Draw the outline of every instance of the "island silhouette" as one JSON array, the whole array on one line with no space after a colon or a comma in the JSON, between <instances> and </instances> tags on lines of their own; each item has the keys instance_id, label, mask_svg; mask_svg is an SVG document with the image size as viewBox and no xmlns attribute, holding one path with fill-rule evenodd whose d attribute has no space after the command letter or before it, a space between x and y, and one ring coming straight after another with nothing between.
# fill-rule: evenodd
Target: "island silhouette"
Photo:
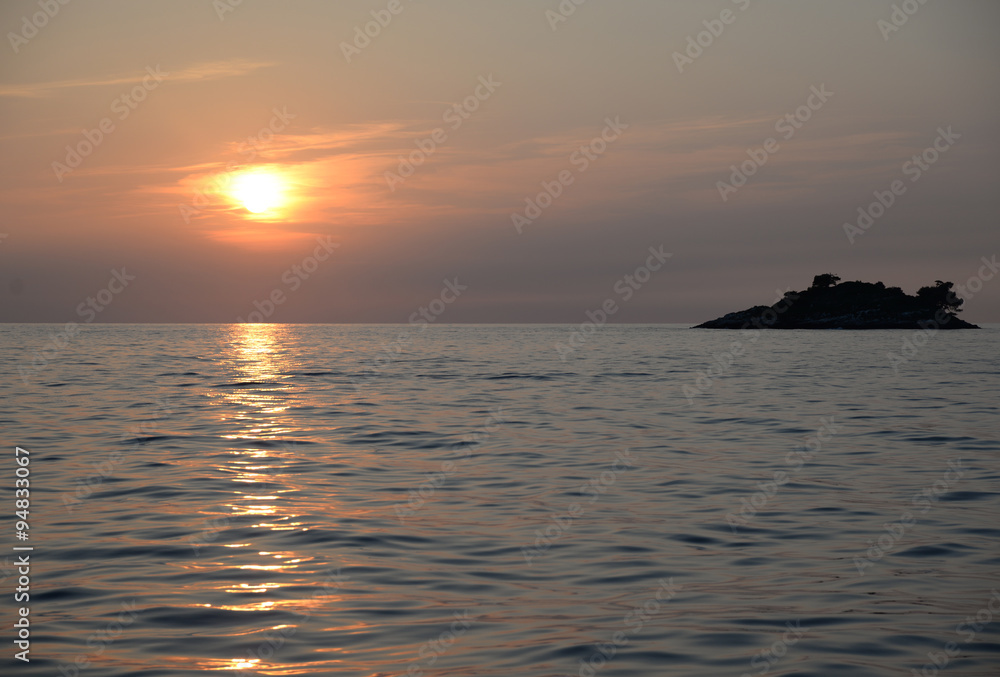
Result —
<instances>
[{"instance_id":1,"label":"island silhouette","mask_svg":"<svg viewBox=\"0 0 1000 677\"><path fill-rule=\"evenodd\" d=\"M870 283L858 281L842 282L840 277L828 273L815 276L811 285L807 290L786 292L781 300L771 306L761 305L728 314L693 328L728 329L975 329L980 327L956 317L964 302L953 290L954 283L939 280L932 286L921 287L914 296L905 294L900 287L886 287L882 282Z\"/></svg>"}]
</instances>

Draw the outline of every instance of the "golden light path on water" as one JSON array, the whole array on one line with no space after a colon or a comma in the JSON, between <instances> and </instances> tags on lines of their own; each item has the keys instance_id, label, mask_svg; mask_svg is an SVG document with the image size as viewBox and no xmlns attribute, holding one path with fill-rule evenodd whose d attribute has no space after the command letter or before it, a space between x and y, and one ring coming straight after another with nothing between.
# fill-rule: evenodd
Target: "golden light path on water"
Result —
<instances>
[{"instance_id":1,"label":"golden light path on water","mask_svg":"<svg viewBox=\"0 0 1000 677\"><path fill-rule=\"evenodd\" d=\"M233 441L229 461L217 469L232 482L231 498L223 506L228 512L221 517L226 527L246 523L251 529L272 532L308 531L309 527L294 506L301 489L286 469L300 458L295 448L293 430L286 420L291 386L285 384L289 365L280 343L283 328L279 325L250 323L232 325L228 353L223 357L232 387L213 394L219 406L219 418L227 432L222 437ZM283 609L307 619L315 610L340 599L326 590L323 594L304 596L283 594L283 588L313 585L311 564L315 558L289 550L258 550L256 563L246 563L246 553L257 545L255 540L241 540L221 546L243 553L238 563L220 562L206 563L213 568L232 568L235 578L266 576L263 580L222 582L206 589L214 599L232 597L230 601L203 603L202 607L241 612L265 612ZM278 658L271 664L264 658L247 655L226 660L203 660L197 665L206 670L251 670L268 674L291 674ZM236 631L233 636L250 635L293 636L299 628L297 623L278 623L250 631Z\"/></svg>"}]
</instances>

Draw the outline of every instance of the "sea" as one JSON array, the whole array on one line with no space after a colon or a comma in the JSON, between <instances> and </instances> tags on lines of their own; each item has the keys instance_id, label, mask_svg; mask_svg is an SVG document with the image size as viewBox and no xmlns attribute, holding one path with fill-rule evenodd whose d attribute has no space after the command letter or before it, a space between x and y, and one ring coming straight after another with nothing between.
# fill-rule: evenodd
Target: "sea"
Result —
<instances>
[{"instance_id":1,"label":"sea","mask_svg":"<svg viewBox=\"0 0 1000 677\"><path fill-rule=\"evenodd\" d=\"M0 674L14 676L333 675L347 677L494 677L997 676L1000 672L1000 325L973 331L701 331L678 325L205 325L91 324L68 331L63 325L0 324L0 428L3 432Z\"/></svg>"}]
</instances>

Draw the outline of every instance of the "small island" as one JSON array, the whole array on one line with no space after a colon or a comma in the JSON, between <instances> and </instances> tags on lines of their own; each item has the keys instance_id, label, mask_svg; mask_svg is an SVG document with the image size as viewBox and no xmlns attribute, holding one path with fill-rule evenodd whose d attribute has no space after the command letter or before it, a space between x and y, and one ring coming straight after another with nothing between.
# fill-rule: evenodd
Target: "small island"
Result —
<instances>
[{"instance_id":1,"label":"small island","mask_svg":"<svg viewBox=\"0 0 1000 677\"><path fill-rule=\"evenodd\" d=\"M886 287L882 282L870 283L857 281L841 282L838 276L829 273L815 276L811 287L801 292L786 292L781 300L770 306L760 305L703 323L693 328L728 329L975 329L980 327L956 317L964 301L952 291L954 283L937 280L935 285L920 288L914 296L907 295L898 287Z\"/></svg>"}]
</instances>

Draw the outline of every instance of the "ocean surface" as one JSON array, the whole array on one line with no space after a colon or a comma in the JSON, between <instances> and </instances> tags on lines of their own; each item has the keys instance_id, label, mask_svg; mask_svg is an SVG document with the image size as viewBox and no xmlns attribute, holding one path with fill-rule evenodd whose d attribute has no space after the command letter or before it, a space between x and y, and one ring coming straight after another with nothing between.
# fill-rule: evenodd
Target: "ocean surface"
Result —
<instances>
[{"instance_id":1,"label":"ocean surface","mask_svg":"<svg viewBox=\"0 0 1000 677\"><path fill-rule=\"evenodd\" d=\"M59 325L0 325L0 426L3 432L2 675L159 675L516 676L830 676L1000 675L1000 327L928 335L910 331L737 332L666 326L605 326L585 335L569 326L347 326L248 325L87 325L71 336ZM16 540L15 480L24 467L30 484L27 540ZM17 660L15 620L29 607L30 664ZM30 601L13 601L20 580L14 560L30 555ZM17 465L15 445L27 450L28 466Z\"/></svg>"}]
</instances>

